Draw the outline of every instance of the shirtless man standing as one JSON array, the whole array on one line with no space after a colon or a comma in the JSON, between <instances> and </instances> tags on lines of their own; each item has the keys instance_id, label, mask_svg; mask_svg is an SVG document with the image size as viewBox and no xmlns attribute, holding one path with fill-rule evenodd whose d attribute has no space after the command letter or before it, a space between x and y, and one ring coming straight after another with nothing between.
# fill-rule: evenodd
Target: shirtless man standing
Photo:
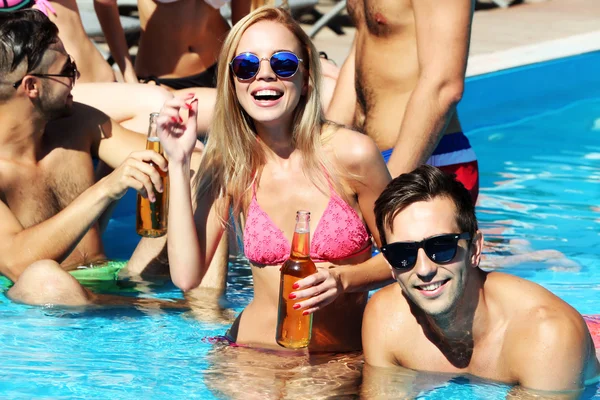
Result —
<instances>
[{"instance_id":1,"label":"shirtless man standing","mask_svg":"<svg viewBox=\"0 0 600 400\"><path fill-rule=\"evenodd\" d=\"M354 21L357 31L351 52L342 67L332 102L327 112L328 118L339 123L356 127L374 139L386 161L392 177L411 171L425 162L440 167L445 171L454 173L470 192L475 201L478 193L478 167L474 152L462 130L456 111L456 106L462 97L470 37L470 31L474 4L474 0L348 0L348 11Z\"/></svg>"},{"instance_id":2,"label":"shirtless man standing","mask_svg":"<svg viewBox=\"0 0 600 400\"><path fill-rule=\"evenodd\" d=\"M16 283L7 293L14 300L31 304L53 304L80 305L93 303L97 296L86 290L66 271L105 260L104 252L97 220L110 204L124 195L132 187L153 200L154 190L163 191L159 173L146 161L152 161L166 171L165 158L152 151L141 151L130 154L130 149L145 149L145 137L123 129L98 110L73 102L71 91L78 76L77 68L58 38L58 29L40 11L26 10L0 15L0 273ZM97 157L116 170L95 183L92 156Z\"/></svg>"},{"instance_id":3,"label":"shirtless man standing","mask_svg":"<svg viewBox=\"0 0 600 400\"><path fill-rule=\"evenodd\" d=\"M363 319L362 338L366 365L374 367L402 366L413 370L445 373L448 380L453 376L466 374L514 385L511 395L530 390L560 392L555 398L550 392L515 398L578 399L583 387L600 379L600 365L596 357L593 340L582 316L569 305L543 287L518 277L500 272L486 272L479 268L483 243L483 237L477 226L474 206L466 189L450 176L431 166L425 165L392 180L375 203L376 222L383 245L381 250L397 283L383 288L369 300ZM362 384L367 392L393 388L380 383L386 377L374 368L366 368ZM408 386L396 385L395 389L411 391ZM405 398L406 394L395 393L392 398Z\"/></svg>"}]
</instances>

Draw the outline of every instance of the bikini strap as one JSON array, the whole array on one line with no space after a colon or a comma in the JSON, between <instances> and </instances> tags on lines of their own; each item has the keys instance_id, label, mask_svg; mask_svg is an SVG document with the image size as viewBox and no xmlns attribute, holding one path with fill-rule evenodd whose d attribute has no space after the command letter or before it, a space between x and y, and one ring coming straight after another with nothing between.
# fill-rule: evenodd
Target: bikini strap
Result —
<instances>
[{"instance_id":1,"label":"bikini strap","mask_svg":"<svg viewBox=\"0 0 600 400\"><path fill-rule=\"evenodd\" d=\"M256 175L253 179L252 184L252 199L255 199L256 197Z\"/></svg>"},{"instance_id":2,"label":"bikini strap","mask_svg":"<svg viewBox=\"0 0 600 400\"><path fill-rule=\"evenodd\" d=\"M339 197L331 181L331 179L324 165L321 162L321 168L326 178L330 192L330 195L336 195Z\"/></svg>"}]
</instances>

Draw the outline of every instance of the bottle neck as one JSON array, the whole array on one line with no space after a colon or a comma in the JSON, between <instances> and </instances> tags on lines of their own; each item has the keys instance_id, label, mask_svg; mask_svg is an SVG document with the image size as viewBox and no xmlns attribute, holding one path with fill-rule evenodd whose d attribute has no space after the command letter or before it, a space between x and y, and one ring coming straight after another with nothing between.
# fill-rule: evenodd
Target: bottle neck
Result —
<instances>
[{"instance_id":1,"label":"bottle neck","mask_svg":"<svg viewBox=\"0 0 600 400\"><path fill-rule=\"evenodd\" d=\"M296 219L296 223L293 236L291 252L291 256L297 258L306 258L310 257L310 213L301 211L297 213Z\"/></svg>"},{"instance_id":2,"label":"bottle neck","mask_svg":"<svg viewBox=\"0 0 600 400\"><path fill-rule=\"evenodd\" d=\"M295 231L293 236L291 252L291 257L298 258L310 258L310 231L302 232Z\"/></svg>"},{"instance_id":3,"label":"bottle neck","mask_svg":"<svg viewBox=\"0 0 600 400\"><path fill-rule=\"evenodd\" d=\"M149 122L148 135L148 139L151 141L156 141L158 140L157 119L159 115L158 113L151 113L150 115Z\"/></svg>"}]
</instances>

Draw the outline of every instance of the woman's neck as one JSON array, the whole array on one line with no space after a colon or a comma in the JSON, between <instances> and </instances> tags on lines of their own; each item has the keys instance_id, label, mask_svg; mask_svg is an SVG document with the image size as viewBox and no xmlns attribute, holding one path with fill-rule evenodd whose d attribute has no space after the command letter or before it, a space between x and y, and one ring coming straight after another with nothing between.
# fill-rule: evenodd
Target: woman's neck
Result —
<instances>
[{"instance_id":1,"label":"woman's neck","mask_svg":"<svg viewBox=\"0 0 600 400\"><path fill-rule=\"evenodd\" d=\"M260 124L255 123L258 138L264 145L268 158L290 159L289 158L295 149L292 138L292 133L291 124L278 124L275 126Z\"/></svg>"}]
</instances>

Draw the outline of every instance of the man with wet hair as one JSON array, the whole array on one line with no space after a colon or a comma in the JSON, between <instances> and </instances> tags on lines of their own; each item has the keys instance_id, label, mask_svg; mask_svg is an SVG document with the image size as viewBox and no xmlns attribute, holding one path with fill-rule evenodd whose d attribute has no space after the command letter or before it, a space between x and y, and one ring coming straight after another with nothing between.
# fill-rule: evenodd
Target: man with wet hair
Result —
<instances>
[{"instance_id":1,"label":"man with wet hair","mask_svg":"<svg viewBox=\"0 0 600 400\"><path fill-rule=\"evenodd\" d=\"M153 200L154 190L163 191L159 173L147 162L151 161L163 169L167 168L166 159L151 150L131 153L131 149L145 149L145 136L123 129L98 110L73 102L71 91L79 75L75 64L59 40L57 27L36 9L0 14L0 272L16 284L7 292L10 299L31 304L48 304L81 305L93 303L98 297L82 287L67 271L78 267L103 262L105 257L97 220L112 203L122 197L130 187ZM92 157L97 157L116 170L99 181L95 182Z\"/></svg>"},{"instance_id":2,"label":"man with wet hair","mask_svg":"<svg viewBox=\"0 0 600 400\"><path fill-rule=\"evenodd\" d=\"M453 177L432 166L424 165L391 181L375 203L376 224L382 241L382 252L390 266L392 276L399 284L384 287L370 299L364 315L362 335L365 360L368 365L365 376L368 387L375 380L377 367L401 366L414 370L455 374L467 374L519 386L512 390L571 391L574 397L591 380L600 374L600 369L591 335L582 316L566 303L539 285L506 273L482 271L479 266L484 238L478 228L473 202L467 190Z\"/></svg>"},{"instance_id":3,"label":"man with wet hair","mask_svg":"<svg viewBox=\"0 0 600 400\"><path fill-rule=\"evenodd\" d=\"M357 30L351 52L342 66L333 97L326 116L335 122L354 127L368 135L375 141L388 165L392 177L408 172L425 163L439 167L445 171L454 173L470 192L475 202L478 194L478 166L475 154L461 126L455 109L463 94L474 4L475 0L348 0L347 8Z\"/></svg>"}]
</instances>

